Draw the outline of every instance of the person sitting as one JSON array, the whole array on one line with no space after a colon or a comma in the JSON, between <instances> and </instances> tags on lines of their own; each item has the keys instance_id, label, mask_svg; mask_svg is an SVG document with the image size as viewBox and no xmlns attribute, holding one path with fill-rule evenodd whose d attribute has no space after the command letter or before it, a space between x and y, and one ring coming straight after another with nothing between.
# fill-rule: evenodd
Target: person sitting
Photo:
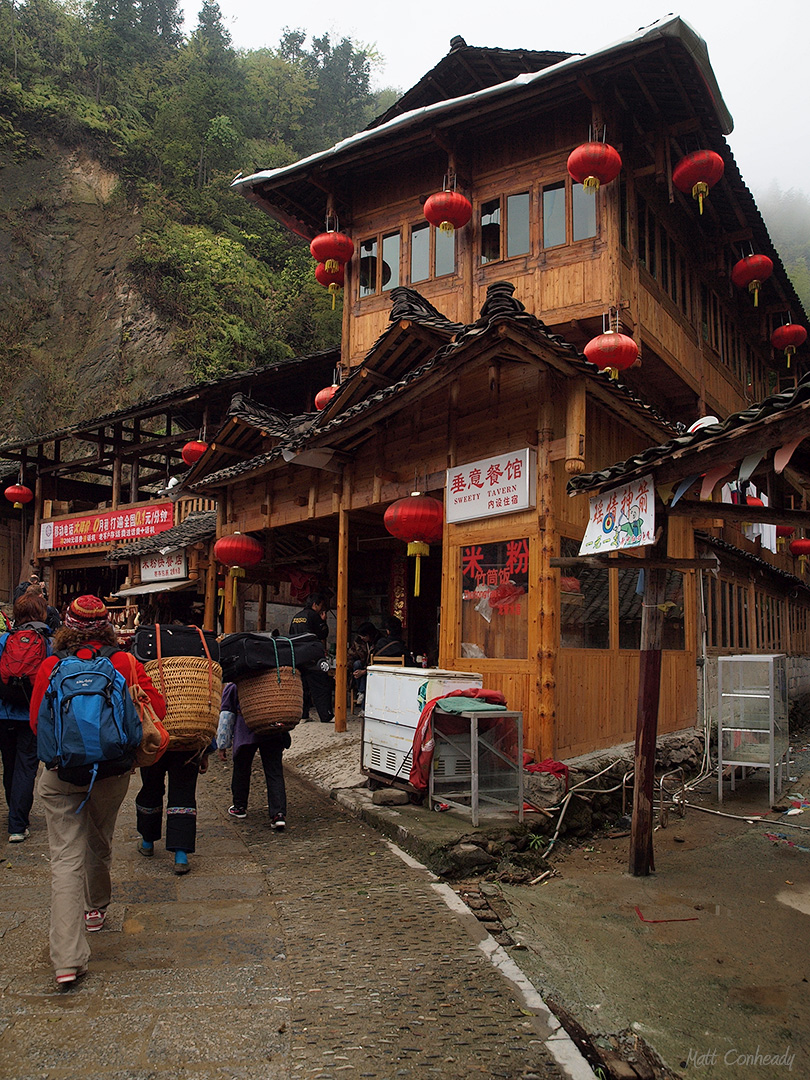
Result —
<instances>
[{"instance_id":1,"label":"person sitting","mask_svg":"<svg viewBox=\"0 0 810 1080\"><path fill-rule=\"evenodd\" d=\"M373 644L379 639L379 633L377 629L372 623L367 621L360 625L355 639L348 651L348 659L351 676L355 691L355 701L357 706L362 706L364 702L367 677L367 668L370 660Z\"/></svg>"},{"instance_id":2,"label":"person sitting","mask_svg":"<svg viewBox=\"0 0 810 1080\"><path fill-rule=\"evenodd\" d=\"M402 638L402 622L398 617L391 615L386 618L384 635L378 639L373 649L372 663L378 658L382 659L404 657L405 666L414 666L414 660Z\"/></svg>"}]
</instances>

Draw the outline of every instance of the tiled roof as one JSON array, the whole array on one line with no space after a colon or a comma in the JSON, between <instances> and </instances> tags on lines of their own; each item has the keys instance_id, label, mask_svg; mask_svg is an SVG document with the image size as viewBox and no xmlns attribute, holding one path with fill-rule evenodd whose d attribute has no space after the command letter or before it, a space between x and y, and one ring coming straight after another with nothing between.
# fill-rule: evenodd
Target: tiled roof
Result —
<instances>
[{"instance_id":1,"label":"tiled roof","mask_svg":"<svg viewBox=\"0 0 810 1080\"><path fill-rule=\"evenodd\" d=\"M119 561L157 552L169 547L174 551L215 536L216 530L217 511L194 511L180 524L155 535L117 548L106 556L109 561Z\"/></svg>"},{"instance_id":2,"label":"tiled roof","mask_svg":"<svg viewBox=\"0 0 810 1080\"><path fill-rule=\"evenodd\" d=\"M793 589L798 585L810 593L810 586L802 579L775 566L766 560L750 552L745 551L720 538L696 530L695 538L700 541L723 552L735 555L782 580Z\"/></svg>"}]
</instances>

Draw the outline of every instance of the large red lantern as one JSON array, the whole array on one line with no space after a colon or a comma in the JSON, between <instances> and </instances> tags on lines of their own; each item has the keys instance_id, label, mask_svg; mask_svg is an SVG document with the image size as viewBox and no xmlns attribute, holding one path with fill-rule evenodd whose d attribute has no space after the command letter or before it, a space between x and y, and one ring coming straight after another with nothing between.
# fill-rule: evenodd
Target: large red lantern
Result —
<instances>
[{"instance_id":1,"label":"large red lantern","mask_svg":"<svg viewBox=\"0 0 810 1080\"><path fill-rule=\"evenodd\" d=\"M192 440L184 445L181 452L182 459L186 465L192 466L204 455L208 448L208 444L200 440Z\"/></svg>"},{"instance_id":2,"label":"large red lantern","mask_svg":"<svg viewBox=\"0 0 810 1080\"><path fill-rule=\"evenodd\" d=\"M321 233L311 241L310 250L313 258L320 263L324 263L327 271L334 271L351 260L354 252L354 244L350 237L337 231Z\"/></svg>"},{"instance_id":3,"label":"large red lantern","mask_svg":"<svg viewBox=\"0 0 810 1080\"><path fill-rule=\"evenodd\" d=\"M318 411L322 411L330 402L339 388L339 384L334 384L320 390L316 395L314 401L315 406Z\"/></svg>"},{"instance_id":4,"label":"large red lantern","mask_svg":"<svg viewBox=\"0 0 810 1080\"><path fill-rule=\"evenodd\" d=\"M787 542L795 533L795 528L792 526L776 526L777 550L783 551Z\"/></svg>"},{"instance_id":5,"label":"large red lantern","mask_svg":"<svg viewBox=\"0 0 810 1080\"><path fill-rule=\"evenodd\" d=\"M807 330L799 324L788 323L775 328L771 336L771 344L776 349L784 349L788 369L790 366L792 357L795 353L797 348L807 340Z\"/></svg>"},{"instance_id":6,"label":"large red lantern","mask_svg":"<svg viewBox=\"0 0 810 1080\"><path fill-rule=\"evenodd\" d=\"M567 163L568 172L575 181L581 183L586 190L595 193L601 184L607 184L617 177L622 167L622 160L617 150L606 142L590 141L580 145L569 155Z\"/></svg>"},{"instance_id":7,"label":"large red lantern","mask_svg":"<svg viewBox=\"0 0 810 1080\"><path fill-rule=\"evenodd\" d=\"M333 270L328 270L325 263L319 263L315 269L315 277L319 284L328 289L329 292L332 297L332 310L335 310L335 302L337 293L343 288L345 279L344 268L342 265Z\"/></svg>"},{"instance_id":8,"label":"large red lantern","mask_svg":"<svg viewBox=\"0 0 810 1080\"><path fill-rule=\"evenodd\" d=\"M236 532L230 535L222 537L214 544L214 556L218 562L229 567L229 573L232 579L232 598L235 606L237 595L237 579L245 576L245 567L253 567L261 561L264 555L264 547L259 541L248 535Z\"/></svg>"},{"instance_id":9,"label":"large red lantern","mask_svg":"<svg viewBox=\"0 0 810 1080\"><path fill-rule=\"evenodd\" d=\"M627 335L610 330L601 334L586 344L584 348L584 353L587 359L603 370L608 370L612 379L617 379L619 371L625 370L633 365L637 361L639 354L639 349L635 341Z\"/></svg>"},{"instance_id":10,"label":"large red lantern","mask_svg":"<svg viewBox=\"0 0 810 1080\"><path fill-rule=\"evenodd\" d=\"M795 557L799 557L800 571L804 575L807 560L810 555L810 539L806 538L798 538L791 541L789 545L790 553Z\"/></svg>"},{"instance_id":11,"label":"large red lantern","mask_svg":"<svg viewBox=\"0 0 810 1080\"><path fill-rule=\"evenodd\" d=\"M759 290L763 282L769 278L773 271L773 262L769 257L759 254L753 254L738 261L733 268L731 276L733 284L739 288L747 288L754 296L754 307L758 306Z\"/></svg>"},{"instance_id":12,"label":"large red lantern","mask_svg":"<svg viewBox=\"0 0 810 1080\"><path fill-rule=\"evenodd\" d=\"M468 199L459 192L450 190L445 190L429 197L424 204L424 215L430 224L444 232L451 233L457 228L461 228L469 222L472 214L472 206Z\"/></svg>"},{"instance_id":13,"label":"large red lantern","mask_svg":"<svg viewBox=\"0 0 810 1080\"><path fill-rule=\"evenodd\" d=\"M682 192L691 192L693 198L698 201L701 216L703 212L703 202L709 191L724 175L724 161L717 153L707 150L700 150L689 154L680 160L673 170L672 177L673 184Z\"/></svg>"},{"instance_id":14,"label":"large red lantern","mask_svg":"<svg viewBox=\"0 0 810 1080\"><path fill-rule=\"evenodd\" d=\"M390 534L408 544L407 555L416 557L414 585L414 596L420 596L420 559L429 555L429 544L438 542L442 539L443 523L443 506L437 499L417 493L398 500L389 506L384 515L384 524Z\"/></svg>"},{"instance_id":15,"label":"large red lantern","mask_svg":"<svg viewBox=\"0 0 810 1080\"><path fill-rule=\"evenodd\" d=\"M4 494L8 501L12 503L15 509L20 509L26 504L32 500L34 496L30 488L21 484L14 484L5 489Z\"/></svg>"}]
</instances>

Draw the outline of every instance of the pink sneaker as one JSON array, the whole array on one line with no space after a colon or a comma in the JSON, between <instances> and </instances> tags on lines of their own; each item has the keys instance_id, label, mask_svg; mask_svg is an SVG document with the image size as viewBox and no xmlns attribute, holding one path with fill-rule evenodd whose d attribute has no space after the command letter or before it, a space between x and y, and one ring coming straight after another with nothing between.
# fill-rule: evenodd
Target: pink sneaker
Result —
<instances>
[{"instance_id":1,"label":"pink sneaker","mask_svg":"<svg viewBox=\"0 0 810 1080\"><path fill-rule=\"evenodd\" d=\"M102 911L96 909L84 912L85 929L89 932L99 931L103 928L106 917L106 910Z\"/></svg>"}]
</instances>

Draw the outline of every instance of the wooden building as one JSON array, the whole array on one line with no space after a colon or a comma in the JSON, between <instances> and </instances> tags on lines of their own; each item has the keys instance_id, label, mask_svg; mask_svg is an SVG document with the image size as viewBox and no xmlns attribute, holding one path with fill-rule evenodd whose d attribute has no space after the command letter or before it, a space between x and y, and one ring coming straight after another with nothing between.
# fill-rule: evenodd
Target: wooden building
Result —
<instances>
[{"instance_id":1,"label":"wooden building","mask_svg":"<svg viewBox=\"0 0 810 1080\"><path fill-rule=\"evenodd\" d=\"M233 187L269 214L306 238L338 228L353 238L354 255L346 265L340 388L321 412L271 435L262 454L236 463L200 462L187 479L192 489L219 498L219 533L249 532L265 541L266 564L247 579L284 571L283 546L320 543L337 597L337 656L361 619L392 611L405 617L410 647L451 669L477 671L524 714L529 745L541 755L563 757L633 738L642 612L636 572L625 567L556 569L551 560L576 555L588 521L588 499L566 495L566 480L666 442L708 413L724 418L775 391L791 389L807 367L801 349L790 365L769 343L774 328L805 315L724 139L732 128L701 38L678 17L671 17L589 56L470 47L458 37L445 58L368 130L293 165L236 180ZM667 583L660 730L681 730L697 721L705 612L716 648L807 652L807 597L794 557L737 523L727 526L708 515L674 519L668 533L668 555L691 560L699 529L712 540L722 568L704 584L695 570L673 571ZM385 508L417 489L443 501L443 538L423 563L421 593L414 597L413 563L383 525ZM590 134L619 150L622 172L593 194L571 177L567 158ZM603 330L620 328L636 345L640 360L616 381L583 357L582 348ZM725 172L702 203L673 184L673 169L687 154L706 149L721 157ZM423 203L443 187L463 193L473 211L468 224L449 233L425 221ZM756 491L772 507L804 507L805 477L790 467ZM774 271L756 296L733 285L734 266L753 252L770 258ZM337 664L336 707L339 725L345 715L345 669ZM239 626L239 609L226 610L226 628ZM739 498L753 494L737 476Z\"/></svg>"}]
</instances>

